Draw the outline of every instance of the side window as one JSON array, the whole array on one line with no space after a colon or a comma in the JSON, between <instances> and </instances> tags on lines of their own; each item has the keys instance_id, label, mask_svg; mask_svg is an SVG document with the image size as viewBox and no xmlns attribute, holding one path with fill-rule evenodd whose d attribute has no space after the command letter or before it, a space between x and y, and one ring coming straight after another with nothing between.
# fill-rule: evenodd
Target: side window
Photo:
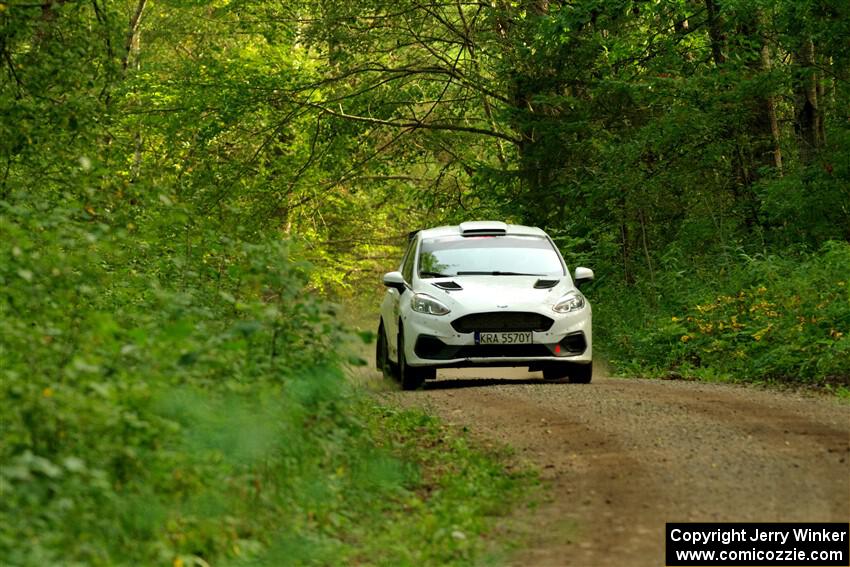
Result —
<instances>
[{"instance_id":1,"label":"side window","mask_svg":"<svg viewBox=\"0 0 850 567\"><path fill-rule=\"evenodd\" d=\"M405 264L413 246L413 242L411 239L408 243L404 250L403 256L400 264L399 271L402 271Z\"/></svg>"},{"instance_id":2,"label":"side window","mask_svg":"<svg viewBox=\"0 0 850 567\"><path fill-rule=\"evenodd\" d=\"M414 262L416 256L416 252L418 240L414 239L411 243L403 262L402 269L402 274L406 282L411 283L412 281Z\"/></svg>"}]
</instances>

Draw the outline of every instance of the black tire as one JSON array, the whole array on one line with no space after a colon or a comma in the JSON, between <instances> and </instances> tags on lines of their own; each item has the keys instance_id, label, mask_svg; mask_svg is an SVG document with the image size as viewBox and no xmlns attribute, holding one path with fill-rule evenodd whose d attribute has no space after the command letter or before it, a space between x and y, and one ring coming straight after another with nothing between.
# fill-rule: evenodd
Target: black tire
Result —
<instances>
[{"instance_id":1,"label":"black tire","mask_svg":"<svg viewBox=\"0 0 850 567\"><path fill-rule=\"evenodd\" d=\"M383 372L385 361L386 352L385 343L386 343L384 335L383 323L381 322L377 331L377 335L375 355L375 367L379 372Z\"/></svg>"},{"instance_id":2,"label":"black tire","mask_svg":"<svg viewBox=\"0 0 850 567\"><path fill-rule=\"evenodd\" d=\"M542 369L543 373L543 377L546 382L557 383L562 383L568 381L569 368L567 364L563 363L554 363L553 365L546 366Z\"/></svg>"},{"instance_id":3,"label":"black tire","mask_svg":"<svg viewBox=\"0 0 850 567\"><path fill-rule=\"evenodd\" d=\"M396 367L389 358L388 349L388 343L383 323L379 325L376 349L376 367L382 374L385 379L397 379L397 374Z\"/></svg>"},{"instance_id":4,"label":"black tire","mask_svg":"<svg viewBox=\"0 0 850 567\"><path fill-rule=\"evenodd\" d=\"M427 378L435 376L435 370L431 368L413 367L406 363L404 346L404 336L403 329L399 325L398 348L398 375L401 386L403 390L416 390L421 388Z\"/></svg>"},{"instance_id":5,"label":"black tire","mask_svg":"<svg viewBox=\"0 0 850 567\"><path fill-rule=\"evenodd\" d=\"M586 384L591 382L592 378L592 366L591 362L586 364L576 364L572 365L568 372L569 382L572 383Z\"/></svg>"},{"instance_id":6,"label":"black tire","mask_svg":"<svg viewBox=\"0 0 850 567\"><path fill-rule=\"evenodd\" d=\"M592 364L560 363L556 363L543 368L543 376L545 381L553 383L562 383L566 382L584 384L590 383L592 378Z\"/></svg>"}]
</instances>

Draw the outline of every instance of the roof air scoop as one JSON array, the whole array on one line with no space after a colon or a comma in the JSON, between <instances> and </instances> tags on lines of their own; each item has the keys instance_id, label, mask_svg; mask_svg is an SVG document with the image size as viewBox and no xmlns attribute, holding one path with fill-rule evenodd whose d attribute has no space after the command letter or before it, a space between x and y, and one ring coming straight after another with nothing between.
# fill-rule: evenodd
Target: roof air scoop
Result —
<instances>
[{"instance_id":1,"label":"roof air scoop","mask_svg":"<svg viewBox=\"0 0 850 567\"><path fill-rule=\"evenodd\" d=\"M444 281L440 282L436 282L431 284L438 288L448 291L458 291L464 289L460 285L453 281Z\"/></svg>"},{"instance_id":2,"label":"roof air scoop","mask_svg":"<svg viewBox=\"0 0 850 567\"><path fill-rule=\"evenodd\" d=\"M462 236L476 236L499 235L503 235L507 233L507 226L504 222L496 221L469 221L460 223L459 228Z\"/></svg>"},{"instance_id":3,"label":"roof air scoop","mask_svg":"<svg viewBox=\"0 0 850 567\"><path fill-rule=\"evenodd\" d=\"M561 281L557 279L538 279L535 283L533 287L536 289L549 289L554 287Z\"/></svg>"}]
</instances>

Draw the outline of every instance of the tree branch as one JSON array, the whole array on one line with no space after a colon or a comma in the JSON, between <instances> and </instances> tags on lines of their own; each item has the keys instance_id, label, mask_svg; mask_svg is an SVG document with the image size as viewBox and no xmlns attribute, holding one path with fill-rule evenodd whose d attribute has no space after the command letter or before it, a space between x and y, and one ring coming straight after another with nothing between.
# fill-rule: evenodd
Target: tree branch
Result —
<instances>
[{"instance_id":1,"label":"tree branch","mask_svg":"<svg viewBox=\"0 0 850 567\"><path fill-rule=\"evenodd\" d=\"M484 135L509 141L518 145L522 143L521 139L501 132L480 128L441 123L427 123L416 120L412 121L386 120L369 117L348 114L331 110L319 104L307 102L303 102L302 104L319 110L324 113L348 120L392 127L398 128L421 129L453 131Z\"/></svg>"}]
</instances>

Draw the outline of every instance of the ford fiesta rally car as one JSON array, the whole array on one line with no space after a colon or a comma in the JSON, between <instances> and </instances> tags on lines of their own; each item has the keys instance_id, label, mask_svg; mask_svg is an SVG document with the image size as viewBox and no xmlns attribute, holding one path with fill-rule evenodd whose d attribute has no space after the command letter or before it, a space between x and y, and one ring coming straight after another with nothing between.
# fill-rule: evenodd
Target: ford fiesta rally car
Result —
<instances>
[{"instance_id":1,"label":"ford fiesta rally car","mask_svg":"<svg viewBox=\"0 0 850 567\"><path fill-rule=\"evenodd\" d=\"M417 389L427 380L436 378L436 369L483 366L526 366L532 371L542 370L544 380L589 383L592 376L591 306L578 288L583 283L594 279L592 270L578 266L571 276L561 255L549 236L538 228L487 221L476 221L418 231L411 234L399 271L387 273L383 279L387 291L381 305L376 354L377 367L387 376L398 379L404 389Z\"/></svg>"}]
</instances>

